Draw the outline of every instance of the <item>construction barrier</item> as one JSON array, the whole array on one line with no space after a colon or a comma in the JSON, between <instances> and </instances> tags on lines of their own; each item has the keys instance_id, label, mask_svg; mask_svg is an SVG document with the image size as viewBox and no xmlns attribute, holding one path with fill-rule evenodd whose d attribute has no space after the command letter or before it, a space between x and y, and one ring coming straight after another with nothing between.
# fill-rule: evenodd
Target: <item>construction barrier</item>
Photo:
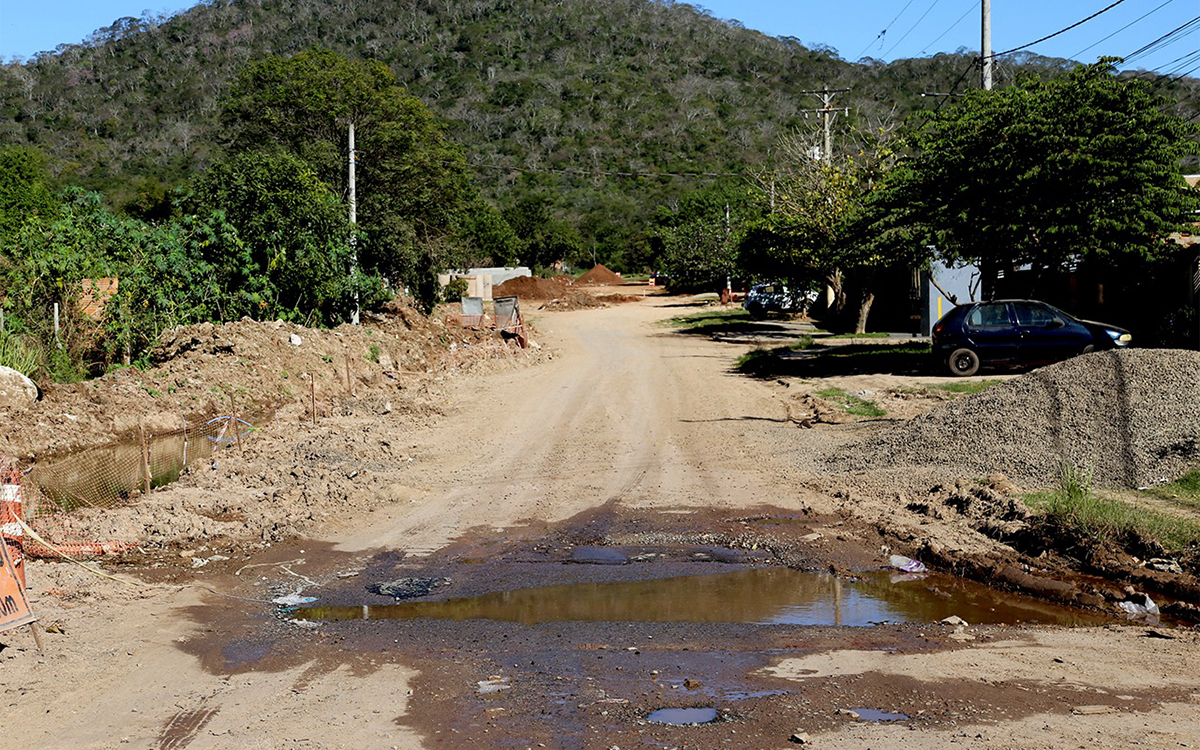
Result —
<instances>
[{"instance_id":1,"label":"construction barrier","mask_svg":"<svg viewBox=\"0 0 1200 750\"><path fill-rule=\"evenodd\" d=\"M24 543L24 530L21 524L23 518L21 485L17 484L19 475L14 471L5 471L6 476L0 477L4 483L0 485L0 534L7 557L22 588L25 586Z\"/></svg>"},{"instance_id":2,"label":"construction barrier","mask_svg":"<svg viewBox=\"0 0 1200 750\"><path fill-rule=\"evenodd\" d=\"M19 576L8 553L9 547L6 540L6 544L0 544L0 632L28 624L32 627L36 617L32 614L26 597L23 576Z\"/></svg>"}]
</instances>

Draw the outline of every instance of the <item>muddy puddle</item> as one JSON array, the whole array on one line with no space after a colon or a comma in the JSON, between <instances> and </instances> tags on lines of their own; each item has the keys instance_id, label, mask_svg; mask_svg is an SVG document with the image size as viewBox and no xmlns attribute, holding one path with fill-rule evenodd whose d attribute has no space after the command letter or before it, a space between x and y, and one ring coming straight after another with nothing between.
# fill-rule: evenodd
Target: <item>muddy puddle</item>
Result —
<instances>
[{"instance_id":1,"label":"muddy puddle","mask_svg":"<svg viewBox=\"0 0 1200 750\"><path fill-rule=\"evenodd\" d=\"M247 439L254 428L269 421L270 413L249 415L245 418L218 417L187 424L186 428L159 435L133 436L102 446L39 460L27 479L61 511L71 511L81 507L109 507L119 504L137 494L175 482L186 467L197 461L209 459L220 449L235 445L238 440Z\"/></svg>"},{"instance_id":2,"label":"muddy puddle","mask_svg":"<svg viewBox=\"0 0 1200 750\"><path fill-rule=\"evenodd\" d=\"M1101 624L1109 620L1026 597L1005 593L949 576L934 574L903 574L886 571L870 572L850 579L783 568L753 568L724 573L693 575L633 581L573 583L495 592L475 597L374 605L296 607L291 616L301 620L401 619L488 620L515 622L527 625L551 622L732 623L767 625L841 626L862 627L890 623L932 622L956 615L972 625L1031 623L1070 626Z\"/></svg>"}]
</instances>

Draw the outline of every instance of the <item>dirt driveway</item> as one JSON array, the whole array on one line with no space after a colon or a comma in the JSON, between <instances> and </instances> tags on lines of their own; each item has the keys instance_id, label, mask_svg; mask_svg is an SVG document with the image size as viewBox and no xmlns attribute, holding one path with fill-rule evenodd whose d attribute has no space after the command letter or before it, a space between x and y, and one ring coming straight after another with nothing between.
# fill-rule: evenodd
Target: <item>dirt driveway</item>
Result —
<instances>
[{"instance_id":1,"label":"dirt driveway","mask_svg":"<svg viewBox=\"0 0 1200 750\"><path fill-rule=\"evenodd\" d=\"M308 540L186 548L196 572L153 556L115 573L130 584L99 578L66 563L37 563L29 570L33 605L51 630L41 655L23 630L0 635L0 677L7 741L12 747L129 748L628 748L939 747L1186 747L1200 743L1200 638L1191 630L1119 625L1085 627L944 625L926 622L858 627L741 622L428 619L293 621L269 600L288 594L317 599L314 604L365 608L391 602L366 586L404 578L446 578L423 601L441 602L566 582L600 586L763 567L814 571L836 589L880 564L903 535L985 555L998 544L949 520L901 516L894 493L833 494L811 468L796 468L803 454L837 449L865 427L853 425L801 430L788 418L782 386L733 374L737 348L655 325L682 310L668 297L612 307L541 315L534 321L553 358L537 366L462 377L437 392L437 419L416 420L401 412L352 408L313 427L286 412L255 446L154 495L155 508L180 512L213 494L240 504L275 503L310 530ZM691 727L647 721L660 708L713 708L718 721ZM871 723L866 708L904 714L904 720Z\"/></svg>"}]
</instances>

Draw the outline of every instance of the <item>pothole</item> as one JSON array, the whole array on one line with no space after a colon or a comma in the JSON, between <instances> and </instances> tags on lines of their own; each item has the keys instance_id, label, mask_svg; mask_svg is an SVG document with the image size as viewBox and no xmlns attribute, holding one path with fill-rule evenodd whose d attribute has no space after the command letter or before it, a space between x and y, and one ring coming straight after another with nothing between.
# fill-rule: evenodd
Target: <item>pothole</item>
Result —
<instances>
[{"instance_id":1,"label":"pothole","mask_svg":"<svg viewBox=\"0 0 1200 750\"><path fill-rule=\"evenodd\" d=\"M867 627L880 624L938 621L955 615L971 625L1032 623L1065 626L1094 625L1110 621L1103 617L1060 607L1028 597L1002 592L950 576L935 574L896 574L885 571L870 572L849 580L828 574L772 567L747 569L717 574L690 575L631 581L573 583L500 591L474 597L379 605L311 606L294 609L292 617L305 620L392 619L497 620L527 624L574 621L685 623L746 623L750 624Z\"/></svg>"}]
</instances>

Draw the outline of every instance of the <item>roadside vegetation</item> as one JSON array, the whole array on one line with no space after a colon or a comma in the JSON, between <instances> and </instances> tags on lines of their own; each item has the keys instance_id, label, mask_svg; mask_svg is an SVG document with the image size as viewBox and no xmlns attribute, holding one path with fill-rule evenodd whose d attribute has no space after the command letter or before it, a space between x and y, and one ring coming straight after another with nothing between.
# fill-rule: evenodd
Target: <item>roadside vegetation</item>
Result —
<instances>
[{"instance_id":1,"label":"roadside vegetation","mask_svg":"<svg viewBox=\"0 0 1200 750\"><path fill-rule=\"evenodd\" d=\"M1169 554L1200 546L1200 520L1186 514L1174 514L1155 509L1145 504L1127 501L1093 488L1089 471L1071 466L1064 466L1057 487L1052 491L1029 496L1026 501L1034 509L1042 512L1049 532L1065 539L1081 539L1093 544L1115 546L1142 554L1157 547ZM1194 471L1183 483L1196 492L1197 475Z\"/></svg>"},{"instance_id":2,"label":"roadside vegetation","mask_svg":"<svg viewBox=\"0 0 1200 750\"><path fill-rule=\"evenodd\" d=\"M725 308L675 316L660 322L661 326L682 330L686 330L747 323L753 322L747 311L740 307L734 308Z\"/></svg>"},{"instance_id":3,"label":"roadside vegetation","mask_svg":"<svg viewBox=\"0 0 1200 750\"><path fill-rule=\"evenodd\" d=\"M842 409L846 414L872 418L882 417L886 415L886 411L880 407L876 403L853 394L847 393L843 388L831 387L816 391L814 395L831 402Z\"/></svg>"}]
</instances>

